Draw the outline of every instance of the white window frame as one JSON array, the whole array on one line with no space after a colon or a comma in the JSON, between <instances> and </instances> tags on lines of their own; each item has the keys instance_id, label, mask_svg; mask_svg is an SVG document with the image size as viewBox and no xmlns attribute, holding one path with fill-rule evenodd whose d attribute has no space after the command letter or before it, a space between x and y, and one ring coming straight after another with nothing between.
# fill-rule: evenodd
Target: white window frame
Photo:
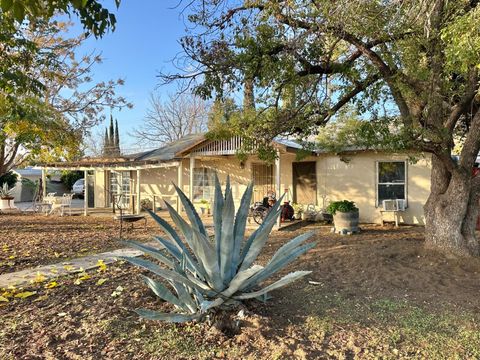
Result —
<instances>
[{"instance_id":1,"label":"white window frame","mask_svg":"<svg viewBox=\"0 0 480 360\"><path fill-rule=\"evenodd\" d=\"M379 183L379 163L404 163L405 173L404 185L405 203L405 208L408 208L408 162L404 160L380 160L376 162L375 187L375 195L376 197L375 201L375 205L377 208L383 206L383 204L379 202L379 185L399 185L402 183L391 183L393 182L385 183Z\"/></svg>"},{"instance_id":2,"label":"white window frame","mask_svg":"<svg viewBox=\"0 0 480 360\"><path fill-rule=\"evenodd\" d=\"M212 202L214 195L214 182L213 184L215 173L216 175L216 170L212 168L206 167L195 167L193 170L193 192L192 190L193 197L192 202L197 202L202 199L206 199L207 201ZM212 176L210 188L209 190L210 196L205 196L205 180L209 172L211 172L211 178ZM199 198L195 198L196 191L195 190L200 187L202 188L202 196ZM197 176L199 171L201 171L201 177ZM198 180L199 178L202 184L198 184Z\"/></svg>"}]
</instances>

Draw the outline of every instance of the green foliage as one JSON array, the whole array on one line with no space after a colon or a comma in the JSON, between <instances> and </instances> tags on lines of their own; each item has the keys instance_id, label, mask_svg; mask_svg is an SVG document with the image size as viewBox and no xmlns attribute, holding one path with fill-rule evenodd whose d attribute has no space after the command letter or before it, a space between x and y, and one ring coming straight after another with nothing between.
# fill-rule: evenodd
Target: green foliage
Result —
<instances>
[{"instance_id":1,"label":"green foliage","mask_svg":"<svg viewBox=\"0 0 480 360\"><path fill-rule=\"evenodd\" d=\"M72 190L72 188L75 182L80 179L84 178L84 173L81 171L73 171L65 170L64 172L63 170L60 179L62 183L66 186L68 190Z\"/></svg>"},{"instance_id":2,"label":"green foliage","mask_svg":"<svg viewBox=\"0 0 480 360\"><path fill-rule=\"evenodd\" d=\"M184 242L170 224L153 213L150 213L167 235L169 240L159 237L155 239L165 248L166 253L144 244L128 241L127 244L146 253L164 265L164 268L148 260L128 257L124 259L157 275L164 279L170 287L174 289L176 295L163 283L148 277L143 279L156 295L175 306L176 312L164 313L143 309L135 310L139 315L148 319L172 322L182 322L200 319L211 309L217 307L229 307L247 299L265 297L268 292L292 282L310 273L309 271L297 271L284 276L279 280L258 290L259 285L313 247L314 243L302 244L313 235L311 231L297 237L281 247L275 254L265 267L254 264L280 214L281 198L273 207L260 227L245 240L245 230L253 188L252 183L247 187L236 215L235 214L232 189L228 178L224 195L222 192L218 178L215 179L215 200L213 205L214 227L214 236L212 241L192 203L180 189L176 189L189 220L189 225L167 202L166 204L172 219L184 238Z\"/></svg>"},{"instance_id":3,"label":"green foliage","mask_svg":"<svg viewBox=\"0 0 480 360\"><path fill-rule=\"evenodd\" d=\"M13 194L13 187L11 187L6 183L4 183L2 187L0 189L0 198L2 198L2 199L11 197Z\"/></svg>"},{"instance_id":4,"label":"green foliage","mask_svg":"<svg viewBox=\"0 0 480 360\"><path fill-rule=\"evenodd\" d=\"M87 33L92 33L97 37L101 37L109 29L115 30L116 20L115 15L102 6L101 2L96 0L49 0L45 1L31 0L2 0L0 3L0 9L5 17L16 20L19 24L26 20L31 23L35 23L40 20L47 20L60 13L69 15L74 12L79 18ZM117 9L120 4L120 0L115 0L115 5Z\"/></svg>"},{"instance_id":5,"label":"green foliage","mask_svg":"<svg viewBox=\"0 0 480 360\"><path fill-rule=\"evenodd\" d=\"M359 210L355 205L355 203L351 201L345 200L341 200L343 201L338 201L332 202L327 206L326 211L330 214L335 215L337 211L340 212L345 213L357 211Z\"/></svg>"},{"instance_id":6,"label":"green foliage","mask_svg":"<svg viewBox=\"0 0 480 360\"><path fill-rule=\"evenodd\" d=\"M15 186L18 180L18 176L17 174L12 172L13 171L10 171L4 174L5 175L0 176L0 186L2 186L5 184L7 184L10 188Z\"/></svg>"}]
</instances>

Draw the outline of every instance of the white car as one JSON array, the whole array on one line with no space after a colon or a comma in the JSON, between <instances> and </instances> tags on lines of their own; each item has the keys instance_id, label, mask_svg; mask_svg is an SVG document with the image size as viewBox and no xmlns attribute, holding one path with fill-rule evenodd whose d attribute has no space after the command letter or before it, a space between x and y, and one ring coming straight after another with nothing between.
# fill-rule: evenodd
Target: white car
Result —
<instances>
[{"instance_id":1,"label":"white car","mask_svg":"<svg viewBox=\"0 0 480 360\"><path fill-rule=\"evenodd\" d=\"M74 184L72 188L72 192L82 198L84 197L85 189L85 183L83 177L82 179L78 179Z\"/></svg>"}]
</instances>

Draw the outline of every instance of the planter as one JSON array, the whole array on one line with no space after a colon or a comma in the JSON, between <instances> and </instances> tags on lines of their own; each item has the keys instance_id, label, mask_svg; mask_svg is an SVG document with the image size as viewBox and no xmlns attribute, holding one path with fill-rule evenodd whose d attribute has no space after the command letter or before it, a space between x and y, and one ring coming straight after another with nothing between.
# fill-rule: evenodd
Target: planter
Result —
<instances>
[{"instance_id":1,"label":"planter","mask_svg":"<svg viewBox=\"0 0 480 360\"><path fill-rule=\"evenodd\" d=\"M331 231L335 233L346 234L351 234L360 232L359 223L359 211L353 211L345 213L338 211L333 216L334 226Z\"/></svg>"},{"instance_id":2,"label":"planter","mask_svg":"<svg viewBox=\"0 0 480 360\"><path fill-rule=\"evenodd\" d=\"M15 208L14 203L14 197L6 197L0 199L0 209L10 209Z\"/></svg>"}]
</instances>

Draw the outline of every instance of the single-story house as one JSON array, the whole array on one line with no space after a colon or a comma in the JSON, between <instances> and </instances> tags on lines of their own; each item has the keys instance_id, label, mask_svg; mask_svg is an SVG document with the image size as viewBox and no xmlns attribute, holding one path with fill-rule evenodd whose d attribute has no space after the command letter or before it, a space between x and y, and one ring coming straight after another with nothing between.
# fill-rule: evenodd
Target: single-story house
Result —
<instances>
[{"instance_id":1,"label":"single-story house","mask_svg":"<svg viewBox=\"0 0 480 360\"><path fill-rule=\"evenodd\" d=\"M277 139L272 143L278 154L274 164L265 163L253 154L244 162L235 155L243 140L238 137L227 140L210 140L201 135L190 135L155 150L113 158L86 158L77 162L44 164L44 177L46 171L62 169L84 170L87 180L86 192L93 192L93 208L103 208L112 207L112 199L123 193L123 205L132 205L136 211L140 211L141 199L154 199L157 204L166 201L180 209L173 184L177 184L195 204L212 201L214 190L214 174L218 175L223 185L229 174L237 207L248 182L254 181L254 201L260 201L272 189L278 196L285 193L285 199L295 203L306 205L311 204L323 208L331 201L347 199L355 202L360 210L360 222L377 223L381 221L381 205L383 199L405 199L406 211L401 214L403 222L410 224L424 224L423 206L430 192L431 158L427 155L418 156L415 162L410 162L408 153L390 153L368 150L352 150L337 154L326 152L311 152L297 160L297 153L306 154L299 144L291 140Z\"/></svg>"}]
</instances>

